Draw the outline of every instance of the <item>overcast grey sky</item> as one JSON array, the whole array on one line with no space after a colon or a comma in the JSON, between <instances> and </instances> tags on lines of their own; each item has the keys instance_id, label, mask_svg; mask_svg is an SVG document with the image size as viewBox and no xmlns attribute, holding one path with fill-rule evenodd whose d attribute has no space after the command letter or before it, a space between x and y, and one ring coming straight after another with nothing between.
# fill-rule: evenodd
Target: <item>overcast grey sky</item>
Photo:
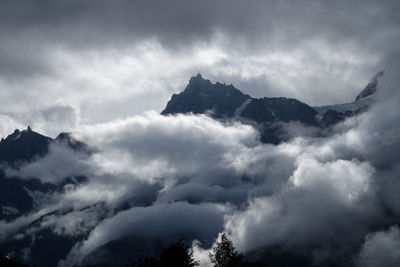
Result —
<instances>
[{"instance_id":1,"label":"overcast grey sky","mask_svg":"<svg viewBox=\"0 0 400 267\"><path fill-rule=\"evenodd\" d=\"M219 233L226 231L240 252L256 251L271 246L300 250L316 262L333 259L345 266L396 266L399 261L400 232L398 227L400 215L400 137L399 86L400 1L346 0L327 1L273 0L148 0L144 1L0 0L0 135L5 136L17 127L25 128L29 123L34 130L54 137L59 131L74 131L74 136L96 149L90 156L73 151L60 144L52 145L47 155L8 173L26 179L38 176L42 181L57 184L74 175L88 178L88 182L55 194L39 211L10 222L0 221L0 242L48 211L74 207L74 212L49 216L36 230L48 227L55 233L70 236L86 231L88 236L76 244L58 266L72 266L107 242L126 235L145 235L171 241L170 237L193 236L201 241L213 242ZM352 101L375 73L383 69L386 74L380 82L376 102L369 111L350 118L334 127L330 136L314 136L310 129L310 136L301 136L275 146L260 143L258 131L252 126L239 123L224 124L202 115L159 116L171 94L183 90L190 77L199 72L213 81L231 83L244 92L254 96L281 96L294 97L311 105L320 105ZM209 247L194 246L196 258L208 258ZM132 200L132 207L120 211L121 203ZM298 124L287 124L287 128L300 129Z\"/></svg>"},{"instance_id":2,"label":"overcast grey sky","mask_svg":"<svg viewBox=\"0 0 400 267\"><path fill-rule=\"evenodd\" d=\"M351 101L377 71L392 68L398 51L400 20L400 1L389 0L317 1L262 0L241 1L237 0L201 1L186 0L112 1L99 0L95 1L1 0L0 8L0 135L4 136L17 127L25 127L28 123L35 129L54 136L60 131L71 131L82 125L128 117L149 110L161 111L172 93L183 90L190 76L200 72L210 80L232 83L241 90L254 96L283 96L294 97L311 105L319 105Z\"/></svg>"}]
</instances>

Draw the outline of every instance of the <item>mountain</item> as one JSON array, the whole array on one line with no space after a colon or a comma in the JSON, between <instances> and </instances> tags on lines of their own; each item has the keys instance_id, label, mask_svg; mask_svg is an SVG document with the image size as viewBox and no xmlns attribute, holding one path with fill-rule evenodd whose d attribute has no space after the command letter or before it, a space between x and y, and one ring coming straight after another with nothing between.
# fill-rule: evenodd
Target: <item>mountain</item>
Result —
<instances>
[{"instance_id":1,"label":"mountain","mask_svg":"<svg viewBox=\"0 0 400 267\"><path fill-rule=\"evenodd\" d=\"M44 156L48 153L51 144L59 144L64 145L76 151L84 151L89 153L90 151L89 147L84 143L78 140L74 139L70 133L61 133L54 139L43 135L34 131L28 126L27 129L21 131L17 129L11 134L6 137L1 139L0 144L0 164L5 164L11 167L18 168L18 165L25 163Z\"/></svg>"},{"instance_id":2,"label":"mountain","mask_svg":"<svg viewBox=\"0 0 400 267\"><path fill-rule=\"evenodd\" d=\"M315 110L306 104L299 101L295 99L286 98L282 97L276 98L269 98L265 97L258 99L251 99L251 100L239 115L242 118L246 118L250 120L254 121L258 123L263 123L267 122L271 123L282 122L290 122L295 121L314 126L317 125L317 120L316 122L315 115L317 114Z\"/></svg>"},{"instance_id":3,"label":"mountain","mask_svg":"<svg viewBox=\"0 0 400 267\"><path fill-rule=\"evenodd\" d=\"M18 128L15 131L0 142L0 220L10 220L32 211L39 207L42 200L55 191L60 190L67 184L74 183L80 183L86 180L82 177L66 177L62 184L57 185L40 181L39 177L34 177L31 179L22 179L13 175L8 174L8 170L12 170L16 171L25 164L35 160L44 156L49 152L50 145L55 144L64 145L76 151L87 153L89 150L85 143L75 140L69 133L62 133L55 139L39 134L29 127L21 132Z\"/></svg>"},{"instance_id":4,"label":"mountain","mask_svg":"<svg viewBox=\"0 0 400 267\"><path fill-rule=\"evenodd\" d=\"M86 153L90 153L90 150L86 144L73 138L71 134L67 133L61 133L55 139L39 134L29 127L23 131L16 130L0 142L0 220L8 222L32 213L42 208L43 203L47 202L56 193L63 191L65 186L70 185L75 185L86 182L85 177L73 176L75 177L67 177L59 184L41 182L40 177L33 177L29 179L19 177L14 174L10 174L9 170L13 170L13 173L18 173L18 170L26 164L34 161L46 156L49 151L51 145L60 145L78 152ZM68 211L56 210L42 216L23 228L19 230L20 238L16 239L12 238L5 240L0 246L0 251L5 252L13 258L24 261L26 252L28 250L31 258L32 259L28 262L30 266L55 266L60 258L64 257L78 240L67 236L56 235L50 229L38 231L35 230L46 218L70 212ZM95 207L87 207L90 209Z\"/></svg>"},{"instance_id":5,"label":"mountain","mask_svg":"<svg viewBox=\"0 0 400 267\"><path fill-rule=\"evenodd\" d=\"M75 151L82 152L90 154L92 152L89 146L83 142L74 138L71 134L72 133L62 132L64 133L60 133L54 140L51 141L54 143L65 145L65 146L70 148Z\"/></svg>"},{"instance_id":6,"label":"mountain","mask_svg":"<svg viewBox=\"0 0 400 267\"><path fill-rule=\"evenodd\" d=\"M255 98L243 93L232 85L222 84L218 82L214 84L209 80L205 79L199 74L196 76L192 77L183 92L173 95L165 108L161 113L163 115L183 114L187 113L200 114L206 114L214 118L222 120L239 120L248 123L255 123L260 130L262 142L276 144L282 141L281 133L282 129L277 123L299 122L311 126L319 126L316 117L317 112L311 107L304 103L295 99L280 97L271 98L267 97L261 98Z\"/></svg>"},{"instance_id":7,"label":"mountain","mask_svg":"<svg viewBox=\"0 0 400 267\"><path fill-rule=\"evenodd\" d=\"M38 200L39 195L42 195L56 189L53 185L41 183L38 179L23 180L17 177L9 177L6 173L6 168L18 169L21 164L32 161L36 158L44 156L48 152L52 139L33 131L29 126L26 130L21 131L17 129L6 138L1 140L0 145L0 162L3 167L0 170L0 219L9 220L20 216L35 209L39 205Z\"/></svg>"},{"instance_id":8,"label":"mountain","mask_svg":"<svg viewBox=\"0 0 400 267\"><path fill-rule=\"evenodd\" d=\"M378 79L384 75L384 71L379 71L372 79L362 91L360 92L355 101L359 101L368 97L372 95L377 91L378 83Z\"/></svg>"},{"instance_id":9,"label":"mountain","mask_svg":"<svg viewBox=\"0 0 400 267\"><path fill-rule=\"evenodd\" d=\"M165 115L181 113L207 114L215 118L227 119L240 117L254 121L258 123L271 122L282 122L297 121L311 125L315 125L316 121L314 117L317 113L311 107L295 99L281 97L277 98L253 98L237 89L232 85L226 85L218 82L214 84L199 74L191 78L187 86L184 91L178 94L174 94L161 114Z\"/></svg>"},{"instance_id":10,"label":"mountain","mask_svg":"<svg viewBox=\"0 0 400 267\"><path fill-rule=\"evenodd\" d=\"M204 79L199 73L197 76L191 78L188 85L182 93L172 95L171 99L168 103L166 108L160 113L164 115L180 113L209 114L213 117L218 118L226 118L233 117L238 108L247 101L251 97L243 93L231 85L227 85L219 83L213 84L208 80Z\"/></svg>"},{"instance_id":11,"label":"mountain","mask_svg":"<svg viewBox=\"0 0 400 267\"><path fill-rule=\"evenodd\" d=\"M48 149L52 139L33 131L29 127L25 130L21 131L16 129L13 134L9 135L6 139L2 139L0 143L0 162L4 162L13 165L21 161L29 161L38 156L42 156L48 152Z\"/></svg>"},{"instance_id":12,"label":"mountain","mask_svg":"<svg viewBox=\"0 0 400 267\"><path fill-rule=\"evenodd\" d=\"M25 180L18 177L12 176L11 177L7 176L4 170L0 170L0 220L11 220L32 211L40 205L40 199L44 197L47 194L57 190L57 186L47 183L43 183L38 179L33 179Z\"/></svg>"},{"instance_id":13,"label":"mountain","mask_svg":"<svg viewBox=\"0 0 400 267\"><path fill-rule=\"evenodd\" d=\"M284 97L273 97L255 98L243 93L232 85L222 84L218 82L214 84L209 80L205 79L199 74L191 78L187 86L181 93L173 94L165 108L161 113L162 115L185 114L189 113L198 114L205 114L221 121L236 120L251 124L255 126L259 129L262 142L276 144L289 139L293 133L289 134L285 128L285 124L290 123L298 123L306 126L311 126L321 130L333 126L349 117L356 115L365 111L373 102L373 95L376 91L378 87L378 79L383 75L383 71L377 73L364 89L360 93L354 102L326 106L312 107L298 100Z\"/></svg>"},{"instance_id":14,"label":"mountain","mask_svg":"<svg viewBox=\"0 0 400 267\"><path fill-rule=\"evenodd\" d=\"M355 101L347 103L323 106L318 106L312 107L317 111L319 120L322 127L329 127L334 125L350 117L361 113L367 110L373 103L375 94L379 87L379 79L384 75L384 71L379 71L371 80L361 92L356 97Z\"/></svg>"}]
</instances>

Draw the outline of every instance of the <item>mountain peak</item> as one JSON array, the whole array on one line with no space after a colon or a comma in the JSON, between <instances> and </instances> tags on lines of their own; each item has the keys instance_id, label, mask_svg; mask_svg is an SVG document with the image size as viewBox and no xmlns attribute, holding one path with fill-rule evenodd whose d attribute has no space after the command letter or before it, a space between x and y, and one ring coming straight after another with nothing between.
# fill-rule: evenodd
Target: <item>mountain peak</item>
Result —
<instances>
[{"instance_id":1,"label":"mountain peak","mask_svg":"<svg viewBox=\"0 0 400 267\"><path fill-rule=\"evenodd\" d=\"M17 129L11 134L6 137L6 138L1 140L0 145L0 161L5 161L11 163L22 160L29 160L38 155L44 155L47 151L50 143L52 139L48 137L35 132L28 126L26 130L21 131Z\"/></svg>"},{"instance_id":2,"label":"mountain peak","mask_svg":"<svg viewBox=\"0 0 400 267\"><path fill-rule=\"evenodd\" d=\"M211 81L207 79L204 79L202 75L199 72L196 76L192 76L189 81L187 88L192 88L203 87L211 84Z\"/></svg>"},{"instance_id":3,"label":"mountain peak","mask_svg":"<svg viewBox=\"0 0 400 267\"><path fill-rule=\"evenodd\" d=\"M379 71L378 73L374 75L374 76L364 89L358 94L355 101L359 101L374 94L377 90L378 88L379 78L383 76L384 75L384 71Z\"/></svg>"},{"instance_id":4,"label":"mountain peak","mask_svg":"<svg viewBox=\"0 0 400 267\"><path fill-rule=\"evenodd\" d=\"M1 140L7 140L9 141L12 140L16 140L26 135L31 133L33 134L37 134L36 132L32 131L31 127L29 125L26 130L22 130L22 131L18 129L15 129L13 133L6 137L8 138L4 139Z\"/></svg>"},{"instance_id":5,"label":"mountain peak","mask_svg":"<svg viewBox=\"0 0 400 267\"><path fill-rule=\"evenodd\" d=\"M224 84L218 83L213 84L210 80L203 78L200 73L195 76L191 77L189 82L184 91L178 94L174 94L161 114L192 113L197 114L201 113L204 114L208 113L213 114L214 117L230 117L234 115L237 108L245 102L250 96L246 95L231 85L229 86Z\"/></svg>"}]
</instances>

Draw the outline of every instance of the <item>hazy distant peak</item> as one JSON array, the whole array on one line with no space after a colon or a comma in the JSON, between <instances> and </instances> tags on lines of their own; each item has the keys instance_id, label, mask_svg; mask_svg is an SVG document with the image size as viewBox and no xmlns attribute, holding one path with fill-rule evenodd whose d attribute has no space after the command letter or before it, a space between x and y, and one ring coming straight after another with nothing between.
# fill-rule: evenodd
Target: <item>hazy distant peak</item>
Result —
<instances>
[{"instance_id":1,"label":"hazy distant peak","mask_svg":"<svg viewBox=\"0 0 400 267\"><path fill-rule=\"evenodd\" d=\"M367 97L372 95L376 92L378 88L379 78L383 76L384 75L384 71L379 71L371 80L364 89L360 92L356 98L356 101L359 101Z\"/></svg>"}]
</instances>

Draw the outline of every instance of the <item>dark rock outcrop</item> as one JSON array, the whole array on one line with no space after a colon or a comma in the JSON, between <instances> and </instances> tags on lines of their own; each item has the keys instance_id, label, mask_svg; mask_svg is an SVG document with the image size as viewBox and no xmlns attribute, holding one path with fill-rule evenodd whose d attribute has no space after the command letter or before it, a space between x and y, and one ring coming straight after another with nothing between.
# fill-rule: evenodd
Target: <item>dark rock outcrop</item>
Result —
<instances>
[{"instance_id":1,"label":"dark rock outcrop","mask_svg":"<svg viewBox=\"0 0 400 267\"><path fill-rule=\"evenodd\" d=\"M282 129L277 123L299 122L311 126L317 126L318 124L316 117L317 112L310 106L295 99L281 97L273 98L264 97L259 99L250 97L249 95L244 94L233 86L219 83L214 84L204 78L200 74L191 78L187 86L184 91L178 94L174 94L161 114L165 115L182 113L205 114L217 119L228 120L240 120L246 123L256 123L261 132L261 140L266 143L278 144L281 140L279 135Z\"/></svg>"},{"instance_id":2,"label":"dark rock outcrop","mask_svg":"<svg viewBox=\"0 0 400 267\"><path fill-rule=\"evenodd\" d=\"M246 95L231 85L226 85L219 83L214 84L204 78L199 74L196 76L191 78L187 86L184 91L178 94L174 94L164 110L160 113L164 115L182 113L186 113L203 114L207 113L216 118L225 118L234 116L236 109L248 99L250 99L250 96Z\"/></svg>"},{"instance_id":3,"label":"dark rock outcrop","mask_svg":"<svg viewBox=\"0 0 400 267\"><path fill-rule=\"evenodd\" d=\"M83 177L65 177L65 180L58 184L45 183L40 180L40 177L32 177L28 179L23 179L15 175L21 167L46 155L49 151L51 144L58 144L64 145L77 152L90 153L87 145L80 141L76 140L68 133L62 133L55 139L39 134L29 127L24 131L16 130L0 142L0 220L11 220L34 210L41 204L40 201L45 195L62 189L67 184L83 183L86 179Z\"/></svg>"},{"instance_id":4,"label":"dark rock outcrop","mask_svg":"<svg viewBox=\"0 0 400 267\"><path fill-rule=\"evenodd\" d=\"M45 155L48 151L49 146L52 141L52 139L33 131L29 127L25 130L21 131L17 129L13 134L9 135L6 139L2 139L0 143L0 162L5 162L12 165L20 161L29 161L36 157Z\"/></svg>"},{"instance_id":5,"label":"dark rock outcrop","mask_svg":"<svg viewBox=\"0 0 400 267\"><path fill-rule=\"evenodd\" d=\"M317 113L314 109L307 105L295 99L286 98L282 97L276 98L265 98L267 97L259 99L253 99L247 106L240 115L242 118L246 118L258 122L256 123L273 122L290 122L295 121L303 123L309 125L317 125L317 122L315 116Z\"/></svg>"}]
</instances>

